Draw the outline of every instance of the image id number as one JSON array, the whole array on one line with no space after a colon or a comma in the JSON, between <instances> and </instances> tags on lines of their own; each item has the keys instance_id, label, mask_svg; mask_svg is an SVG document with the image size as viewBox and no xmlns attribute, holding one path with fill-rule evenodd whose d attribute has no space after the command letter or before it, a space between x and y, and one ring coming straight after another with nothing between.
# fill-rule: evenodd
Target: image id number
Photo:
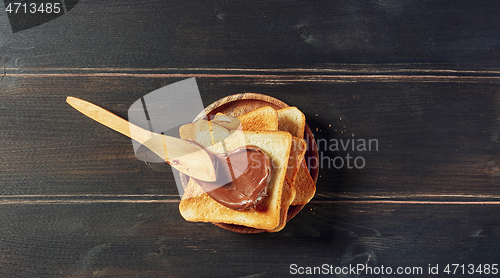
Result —
<instances>
[{"instance_id":1,"label":"image id number","mask_svg":"<svg viewBox=\"0 0 500 278\"><path fill-rule=\"evenodd\" d=\"M16 3L11 3L6 7L6 11L9 13L21 13L28 14L26 13L34 14L38 13L41 14L45 13L48 14L52 14L52 13L56 14L61 13L62 9L61 8L61 3L38 3L40 4L34 3L18 3L14 2Z\"/></svg>"},{"instance_id":2,"label":"image id number","mask_svg":"<svg viewBox=\"0 0 500 278\"><path fill-rule=\"evenodd\" d=\"M443 271L444 273L449 274L483 274L487 275L491 274L495 275L499 273L498 266L498 264L475 264L477 265L471 264L447 264Z\"/></svg>"}]
</instances>

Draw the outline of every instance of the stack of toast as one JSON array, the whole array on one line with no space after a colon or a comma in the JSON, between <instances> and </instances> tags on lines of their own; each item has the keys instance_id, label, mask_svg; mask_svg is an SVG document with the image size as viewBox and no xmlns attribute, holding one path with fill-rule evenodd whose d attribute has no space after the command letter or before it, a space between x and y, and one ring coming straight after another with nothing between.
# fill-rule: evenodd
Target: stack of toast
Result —
<instances>
[{"instance_id":1,"label":"stack of toast","mask_svg":"<svg viewBox=\"0 0 500 278\"><path fill-rule=\"evenodd\" d=\"M181 215L188 221L234 224L273 232L277 232L284 228L287 220L287 214L290 206L307 204L313 197L316 189L315 184L309 173L304 157L307 145L304 139L305 117L303 113L295 107L289 107L277 110L267 106L255 110L235 118L219 113L210 121L203 120L181 126L180 135L182 139L194 141L213 153L226 153L245 145L255 145L271 157L272 177L267 189L267 196L257 204L254 209L241 211L228 208L213 200L193 179L189 180L179 206Z\"/></svg>"}]
</instances>

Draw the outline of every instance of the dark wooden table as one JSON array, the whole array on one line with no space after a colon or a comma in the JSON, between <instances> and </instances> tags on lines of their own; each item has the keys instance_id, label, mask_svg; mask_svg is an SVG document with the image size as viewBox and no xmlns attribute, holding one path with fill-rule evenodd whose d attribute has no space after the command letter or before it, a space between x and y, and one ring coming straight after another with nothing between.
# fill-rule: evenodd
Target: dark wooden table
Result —
<instances>
[{"instance_id":1,"label":"dark wooden table","mask_svg":"<svg viewBox=\"0 0 500 278\"><path fill-rule=\"evenodd\" d=\"M499 1L179 1L82 0L66 2L66 14L38 26L13 33L20 19L10 21L6 12L0 12L0 125L0 277L280 277L316 269L341 277L427 277L436 270L444 277L493 277L500 261L500 12ZM253 92L269 95L302 109L317 140L330 143L319 147L324 164L319 175L316 197L281 232L252 235L236 234L206 223L185 222L178 212L179 197L169 165L144 163L135 157L130 140L85 117L64 103L68 94L94 102L125 118L130 105L142 96L164 86L191 77L196 77L204 105L234 93ZM331 147L332 142L345 142L349 139L377 140L378 148L364 151ZM328 165L328 158L363 157L364 167ZM351 268L363 266L372 270L354 273Z\"/></svg>"}]
</instances>

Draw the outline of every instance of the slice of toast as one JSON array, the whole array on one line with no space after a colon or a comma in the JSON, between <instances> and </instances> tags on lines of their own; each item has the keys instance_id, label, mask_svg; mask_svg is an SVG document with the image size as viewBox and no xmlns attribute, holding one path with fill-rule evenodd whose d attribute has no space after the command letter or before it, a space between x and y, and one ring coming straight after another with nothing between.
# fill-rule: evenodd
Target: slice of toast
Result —
<instances>
[{"instance_id":1,"label":"slice of toast","mask_svg":"<svg viewBox=\"0 0 500 278\"><path fill-rule=\"evenodd\" d=\"M284 181L286 177L286 168L290 152L292 137L289 133L277 131L250 131L243 133L246 145L254 145L260 148L270 156L272 163L272 174L270 184L268 185L267 196L260 202L254 210L240 211L231 209L224 206L215 201L210 197L191 179L187 186L185 193L180 203L179 208L181 214L187 221L204 222L216 222L240 225L260 229L271 230L276 228L280 223L281 205ZM225 141L225 145L228 151L232 150L238 147L229 136Z\"/></svg>"},{"instance_id":2,"label":"slice of toast","mask_svg":"<svg viewBox=\"0 0 500 278\"><path fill-rule=\"evenodd\" d=\"M294 107L287 107L277 111L278 117L278 130L290 132L292 135L299 138L303 138L305 126L305 116L298 108Z\"/></svg>"},{"instance_id":3,"label":"slice of toast","mask_svg":"<svg viewBox=\"0 0 500 278\"><path fill-rule=\"evenodd\" d=\"M194 141L211 152L218 153L227 152L225 144L226 140L235 144L244 145L243 133L242 133L241 129L231 130L228 129L214 121L199 120L195 123L184 124L179 129L180 138L186 140ZM231 137L231 139L227 138Z\"/></svg>"},{"instance_id":4,"label":"slice of toast","mask_svg":"<svg viewBox=\"0 0 500 278\"><path fill-rule=\"evenodd\" d=\"M223 140L229 136L229 130L217 124L215 124L210 121L202 120L198 120L194 125L194 141L205 147L213 145Z\"/></svg>"},{"instance_id":5,"label":"slice of toast","mask_svg":"<svg viewBox=\"0 0 500 278\"><path fill-rule=\"evenodd\" d=\"M313 197L316 191L316 187L313 180L310 175L304 160L303 159L299 166L293 185L296 189L296 194L295 199L292 203L292 205L303 205L308 203ZM305 126L305 116L300 110L295 107L289 107L278 110L278 117L279 125L278 129L281 131L285 131L289 132L296 137L303 138Z\"/></svg>"},{"instance_id":6,"label":"slice of toast","mask_svg":"<svg viewBox=\"0 0 500 278\"><path fill-rule=\"evenodd\" d=\"M278 118L273 116L274 114L278 115L276 111L267 105L266 107L255 110L238 117L240 120L241 124L247 128L273 128L274 131L278 126L279 122L275 122ZM290 185L294 184L296 175L300 166L300 162L303 158L308 144L302 139L303 135L299 137L292 137L292 143L287 170L287 176L290 181ZM229 122L234 122L234 118L221 113L217 113L213 121L220 125L222 121ZM284 114L291 113L297 113L293 108L290 112L284 112ZM252 123L261 123L254 126L250 125ZM292 127L294 123L290 122L288 126ZM266 119L265 116L272 116ZM226 126L230 128L230 125ZM288 131L287 129L282 131Z\"/></svg>"},{"instance_id":7,"label":"slice of toast","mask_svg":"<svg viewBox=\"0 0 500 278\"><path fill-rule=\"evenodd\" d=\"M222 113L217 113L212 121L212 122L224 127L230 130L242 129L241 124L239 119L231 116L226 115Z\"/></svg>"},{"instance_id":8,"label":"slice of toast","mask_svg":"<svg viewBox=\"0 0 500 278\"><path fill-rule=\"evenodd\" d=\"M290 182L288 178L286 178L285 181L283 188L283 192L282 196L280 214L280 221L279 225L275 228L271 230L267 230L267 232L277 232L281 230L286 226L289 207L292 203L295 198L296 193L296 189L295 188Z\"/></svg>"},{"instance_id":9,"label":"slice of toast","mask_svg":"<svg viewBox=\"0 0 500 278\"><path fill-rule=\"evenodd\" d=\"M187 123L189 124L182 125L179 129L180 138L186 140L194 141L194 128L195 124L193 123Z\"/></svg>"},{"instance_id":10,"label":"slice of toast","mask_svg":"<svg viewBox=\"0 0 500 278\"><path fill-rule=\"evenodd\" d=\"M181 139L194 141L205 147L213 145L229 136L230 131L226 128L216 123L202 119L194 123L190 123L183 125L179 128L179 133Z\"/></svg>"},{"instance_id":11,"label":"slice of toast","mask_svg":"<svg viewBox=\"0 0 500 278\"><path fill-rule=\"evenodd\" d=\"M292 142L290 154L287 169L287 176L291 185L295 183L296 176L298 172L301 162L303 159L306 151L307 145L307 144L304 140L297 137L292 137Z\"/></svg>"},{"instance_id":12,"label":"slice of toast","mask_svg":"<svg viewBox=\"0 0 500 278\"><path fill-rule=\"evenodd\" d=\"M307 144L304 140L297 137L292 137L292 141L289 159L287 167L287 174L283 188L283 192L281 205L280 218L280 224L276 228L271 230L267 230L267 232L277 232L282 230L286 226L289 207L295 199L296 195L296 189L294 185L295 180L300 166L306 151Z\"/></svg>"},{"instance_id":13,"label":"slice of toast","mask_svg":"<svg viewBox=\"0 0 500 278\"><path fill-rule=\"evenodd\" d=\"M304 205L308 203L314 196L316 191L316 186L310 174L306 165L305 160L302 160L294 185L296 192L295 198L292 203L292 205Z\"/></svg>"},{"instance_id":14,"label":"slice of toast","mask_svg":"<svg viewBox=\"0 0 500 278\"><path fill-rule=\"evenodd\" d=\"M238 117L244 131L278 131L278 116L277 111L270 107L266 106L252 111Z\"/></svg>"}]
</instances>

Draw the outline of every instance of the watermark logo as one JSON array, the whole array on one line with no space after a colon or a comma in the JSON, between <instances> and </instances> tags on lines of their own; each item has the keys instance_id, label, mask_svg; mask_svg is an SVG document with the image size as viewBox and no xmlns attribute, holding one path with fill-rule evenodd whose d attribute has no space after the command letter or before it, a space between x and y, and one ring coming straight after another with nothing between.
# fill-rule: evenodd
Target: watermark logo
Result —
<instances>
[{"instance_id":1,"label":"watermark logo","mask_svg":"<svg viewBox=\"0 0 500 278\"><path fill-rule=\"evenodd\" d=\"M11 27L13 33L29 29L43 24L53 20L63 15L71 10L78 4L79 0L4 0L4 9L8 16Z\"/></svg>"},{"instance_id":2,"label":"watermark logo","mask_svg":"<svg viewBox=\"0 0 500 278\"><path fill-rule=\"evenodd\" d=\"M204 110L204 106L201 97L195 78L190 78L169 85L156 90L142 97L132 104L128 111L128 118L130 122L149 131L179 138L179 130L180 126L191 122L200 112ZM133 147L137 158L148 163L164 162L161 158L135 140L132 140ZM176 184L181 197L184 191L179 172L172 168Z\"/></svg>"},{"instance_id":3,"label":"watermark logo","mask_svg":"<svg viewBox=\"0 0 500 278\"><path fill-rule=\"evenodd\" d=\"M223 115L222 118L200 114L205 109L195 77L168 85L156 90L140 98L129 107L128 118L131 123L151 132L179 138L180 134L179 129L187 124L191 124L194 137L190 139L211 150L215 148L222 152L228 153L225 141L230 142L232 146L240 146L245 145L245 139L238 119ZM379 150L379 143L377 139L356 138L355 134L351 134L351 138L331 139L320 139L316 140L319 156L305 156L306 162L309 168L330 169L362 169L367 165L363 153ZM165 162L163 159L137 141L132 140L135 155L140 160L148 163ZM173 168L173 173L180 196L184 195L184 187L180 173ZM247 164L256 167L261 167L260 162L256 161L252 156L248 156ZM291 153L300 153L304 150L291 150ZM192 124L195 118L204 119ZM233 180L240 175L229 175ZM296 144L295 148L301 148L301 144ZM293 163L289 163L288 167L295 167ZM312 146L308 144L308 149Z\"/></svg>"},{"instance_id":4,"label":"watermark logo","mask_svg":"<svg viewBox=\"0 0 500 278\"><path fill-rule=\"evenodd\" d=\"M181 127L185 130L183 134L183 139L196 142L199 146L206 147L206 151L213 154L213 164L217 177L216 183L210 184L211 191L236 180L250 169L261 169L264 165L261 156L244 148L233 149L236 147L246 145L243 131L240 122L237 118L221 114L217 115L203 115L204 107L195 78L190 78L169 85L156 90L140 98L130 106L128 113L129 122L151 132L152 138L142 143L132 139L135 154L137 158L147 163L163 162L168 161L173 165L173 173L180 196L184 195L184 188L181 175L174 167L181 157L186 158L191 154L181 152L176 156L175 151L170 153L166 145L161 146L165 153L155 153L146 147L159 134L178 138L181 137L180 131ZM131 127L131 138L143 138L144 132ZM194 123L190 122L197 117L201 118ZM228 146L233 146L230 150Z\"/></svg>"},{"instance_id":5,"label":"watermark logo","mask_svg":"<svg viewBox=\"0 0 500 278\"><path fill-rule=\"evenodd\" d=\"M356 138L355 134L351 134L351 138L329 139L324 139L324 138L316 140L317 147L319 153L319 157L307 157L309 167L313 168L318 167L321 169L363 169L366 165L366 160L362 153L375 151L379 152L379 143L378 139L374 139ZM328 155L330 153L338 154L334 156ZM341 153L345 153L345 155L338 155Z\"/></svg>"}]
</instances>

